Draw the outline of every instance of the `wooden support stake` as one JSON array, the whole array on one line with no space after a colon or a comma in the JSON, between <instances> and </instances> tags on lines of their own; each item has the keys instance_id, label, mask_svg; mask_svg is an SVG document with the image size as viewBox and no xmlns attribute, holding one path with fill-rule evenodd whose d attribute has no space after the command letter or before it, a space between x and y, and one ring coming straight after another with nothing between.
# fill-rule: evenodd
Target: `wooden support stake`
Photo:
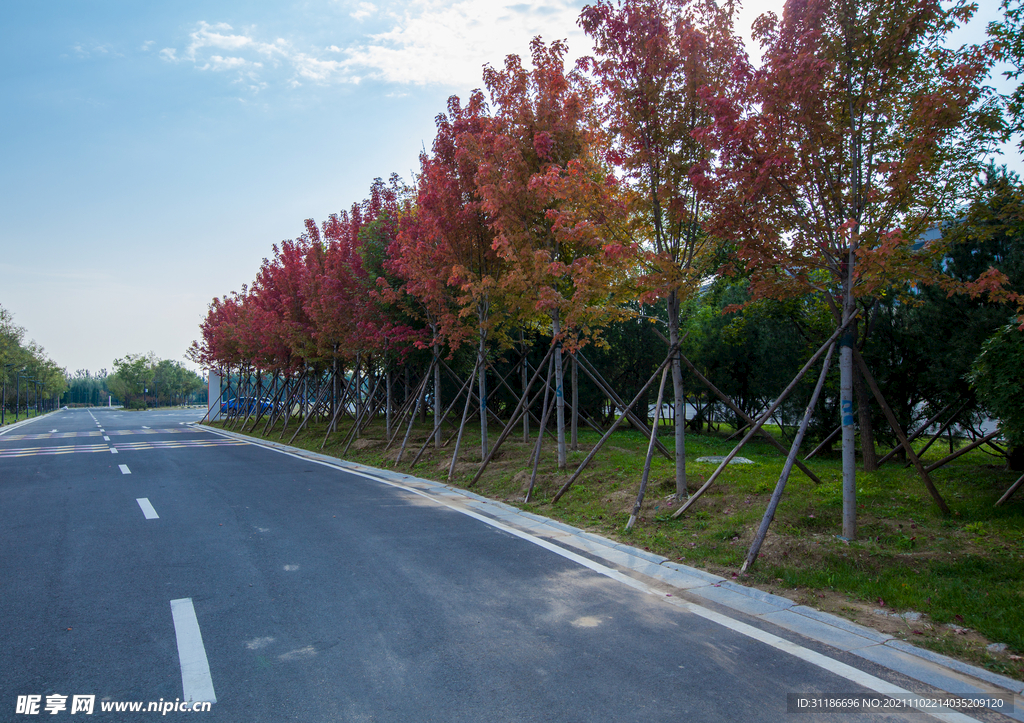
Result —
<instances>
[{"instance_id":1,"label":"wooden support stake","mask_svg":"<svg viewBox=\"0 0 1024 723\"><path fill-rule=\"evenodd\" d=\"M458 431L455 445L449 467L447 479L450 481L454 473L457 457L460 449L464 431L468 418L468 414L471 403L472 395L467 393L462 417ZM472 381L476 376L480 362L479 357L477 357L474 368L468 378Z\"/></svg>"},{"instance_id":2,"label":"wooden support stake","mask_svg":"<svg viewBox=\"0 0 1024 723\"><path fill-rule=\"evenodd\" d=\"M283 427L279 439L283 439L285 433L292 416L292 401L301 395L309 369L304 369L302 373L296 381L286 407Z\"/></svg>"},{"instance_id":3,"label":"wooden support stake","mask_svg":"<svg viewBox=\"0 0 1024 723\"><path fill-rule=\"evenodd\" d=\"M650 429L644 421L640 420L632 410L632 405L627 407L623 401L605 380L594 366L582 353L578 351L577 356L580 362L580 368L587 374L600 390L610 398L617 409L626 408L627 419L635 428L646 436L650 434ZM668 451L660 441L656 440L656 447L660 453L668 459L674 462L675 456Z\"/></svg>"},{"instance_id":4,"label":"wooden support stake","mask_svg":"<svg viewBox=\"0 0 1024 723\"><path fill-rule=\"evenodd\" d=\"M407 395L405 400L399 410L397 425L395 423L394 435L389 439L384 451L387 451L397 438L403 424L403 421L407 414L411 413L414 417L418 410L416 403L419 398L420 391L430 375L426 373L413 390L413 394ZM408 375L409 367L406 365L406 381L408 381Z\"/></svg>"},{"instance_id":5,"label":"wooden support stake","mask_svg":"<svg viewBox=\"0 0 1024 723\"><path fill-rule=\"evenodd\" d=\"M556 359L553 355L549 360L548 375L545 384L544 397L544 401L542 406L543 412L540 424L538 436L534 451L532 457L532 469L530 481L527 493L523 502L529 502L535 485L544 434L554 401L549 405L548 398Z\"/></svg>"},{"instance_id":6,"label":"wooden support stake","mask_svg":"<svg viewBox=\"0 0 1024 723\"><path fill-rule=\"evenodd\" d=\"M243 433L251 433L252 431L262 418L264 413L261 394L257 402L259 409L257 416L254 418L252 426L247 431L243 426ZM271 390L275 390L274 393L276 394L278 372L275 370L273 373L271 382L269 386ZM271 412L273 409L273 401L271 404Z\"/></svg>"},{"instance_id":7,"label":"wooden support stake","mask_svg":"<svg viewBox=\"0 0 1024 723\"><path fill-rule=\"evenodd\" d=\"M523 394L525 394L528 378L528 359L527 361L528 350L526 346L523 332L520 329L520 341L522 349L521 372L521 378ZM529 415L523 415L523 442L528 444L529 436Z\"/></svg>"},{"instance_id":8,"label":"wooden support stake","mask_svg":"<svg viewBox=\"0 0 1024 723\"><path fill-rule=\"evenodd\" d=\"M527 410L528 416L540 425L540 418L535 415L528 405ZM546 429L545 432L552 440L557 442L557 438L556 434ZM551 384L549 377L545 382L546 385ZM506 385L510 392L512 392L511 388ZM519 397L513 391L513 396ZM542 405L541 413L543 414L543 407Z\"/></svg>"},{"instance_id":9,"label":"wooden support stake","mask_svg":"<svg viewBox=\"0 0 1024 723\"><path fill-rule=\"evenodd\" d=\"M655 441L660 421L660 416L665 387L670 367L666 366L662 373L657 400L651 435L645 460L640 487L632 512L626 526L626 530L630 530L634 525L641 510L649 478Z\"/></svg>"},{"instance_id":10,"label":"wooden support stake","mask_svg":"<svg viewBox=\"0 0 1024 723\"><path fill-rule=\"evenodd\" d=\"M553 498L551 503L556 503L579 477L586 468L609 437L630 414L632 409L645 393L654 380L669 364L674 355L678 352L678 347L671 347L668 355L657 369L654 375L650 378L609 429L598 442L578 468Z\"/></svg>"},{"instance_id":11,"label":"wooden support stake","mask_svg":"<svg viewBox=\"0 0 1024 723\"><path fill-rule=\"evenodd\" d=\"M701 496L707 491L728 464L771 417L775 410L788 396L811 367L825 350L831 347L834 342L845 330L845 325L836 330L826 343L816 351L814 355L809 359L790 383L771 406L766 410L740 442L723 460L701 488L696 491L671 517L677 518L691 506Z\"/></svg>"},{"instance_id":12,"label":"wooden support stake","mask_svg":"<svg viewBox=\"0 0 1024 723\"><path fill-rule=\"evenodd\" d=\"M426 395L427 386L433 366L436 361L436 356L425 373L421 384L419 393L416 399L416 404L409 421L405 436L398 455L395 462L395 467L400 463L406 447L412 428Z\"/></svg>"},{"instance_id":13,"label":"wooden support stake","mask_svg":"<svg viewBox=\"0 0 1024 723\"><path fill-rule=\"evenodd\" d=\"M1022 475L1004 494L995 504L994 506L998 507L1005 503L1024 482L1024 475Z\"/></svg>"},{"instance_id":14,"label":"wooden support stake","mask_svg":"<svg viewBox=\"0 0 1024 723\"><path fill-rule=\"evenodd\" d=\"M938 419L949 409L951 405L947 404L940 411L925 422L912 434L907 439L912 442L931 426ZM879 459L877 463L879 466L893 457L902 447L899 443L891 450ZM945 429L959 414L966 406L966 402L939 430L940 435ZM923 449L921 453L923 456Z\"/></svg>"},{"instance_id":15,"label":"wooden support stake","mask_svg":"<svg viewBox=\"0 0 1024 723\"><path fill-rule=\"evenodd\" d=\"M288 443L291 444L313 415L323 399L330 390L330 385L326 384L320 385L318 377L318 394L312 406L310 406L301 424L296 429Z\"/></svg>"},{"instance_id":16,"label":"wooden support stake","mask_svg":"<svg viewBox=\"0 0 1024 723\"><path fill-rule=\"evenodd\" d=\"M741 573L745 572L756 560L773 518L791 472L817 402L827 376L835 346L833 343L823 362L823 367L817 383L807 406L800 426L795 436L782 471L758 530L752 542L745 560L741 568Z\"/></svg>"},{"instance_id":17,"label":"wooden support stake","mask_svg":"<svg viewBox=\"0 0 1024 723\"><path fill-rule=\"evenodd\" d=\"M890 425L900 441L924 482L929 492L943 513L949 515L950 509L934 485L920 459L907 439L893 413L880 391L866 363L855 347L853 353L856 362L876 399L881 407Z\"/></svg>"},{"instance_id":18,"label":"wooden support stake","mask_svg":"<svg viewBox=\"0 0 1024 723\"><path fill-rule=\"evenodd\" d=\"M831 433L813 450L804 457L804 461L806 461L817 455L822 450L826 448L838 437L839 437L842 431L842 426L839 426Z\"/></svg>"},{"instance_id":19,"label":"wooden support stake","mask_svg":"<svg viewBox=\"0 0 1024 723\"><path fill-rule=\"evenodd\" d=\"M336 428L336 421L344 409L351 392L352 383L343 380L341 393L337 401L337 404L321 445L320 449L324 448L332 430ZM346 433L345 441L347 441L351 430Z\"/></svg>"},{"instance_id":20,"label":"wooden support stake","mask_svg":"<svg viewBox=\"0 0 1024 723\"><path fill-rule=\"evenodd\" d=\"M957 450L953 453L932 464L925 468L925 472L930 472L950 462L968 452L976 448L985 444L1000 434L1000 430L996 430L990 434L976 440L970 444Z\"/></svg>"},{"instance_id":21,"label":"wooden support stake","mask_svg":"<svg viewBox=\"0 0 1024 723\"><path fill-rule=\"evenodd\" d=\"M415 457L410 464L409 468L412 469L420 459L432 439L436 442L439 438L441 425L447 417L449 413L463 393L473 380L475 374L476 368L474 368L474 373L469 376L459 391L452 399L449 405L444 411L440 418L435 417L435 423L433 432L427 438ZM437 448L440 449L441 444L437 443ZM435 368L435 374L439 371Z\"/></svg>"},{"instance_id":22,"label":"wooden support stake","mask_svg":"<svg viewBox=\"0 0 1024 723\"><path fill-rule=\"evenodd\" d=\"M681 354L681 358L683 362L705 387L717 396L731 409L746 421L748 425L754 424L754 420L744 412L739 407L730 397L722 392L695 367L685 355ZM787 449L767 431L760 428L757 433L778 450L784 454L788 453ZM797 460L795 464L805 475L817 484L822 484L821 479L801 462Z\"/></svg>"},{"instance_id":23,"label":"wooden support stake","mask_svg":"<svg viewBox=\"0 0 1024 723\"><path fill-rule=\"evenodd\" d=\"M505 423L488 405L486 412L494 419L504 431ZM441 361L440 363L452 378L454 381L459 382L459 378L455 373L445 362ZM479 397L476 391L472 391L473 398L479 401Z\"/></svg>"},{"instance_id":24,"label":"wooden support stake","mask_svg":"<svg viewBox=\"0 0 1024 723\"><path fill-rule=\"evenodd\" d=\"M205 415L201 418L199 423L201 424L209 418L211 411L216 407L220 408L221 400L228 391L228 386L226 385L222 390L216 401L211 406L208 399L208 409Z\"/></svg>"},{"instance_id":25,"label":"wooden support stake","mask_svg":"<svg viewBox=\"0 0 1024 723\"><path fill-rule=\"evenodd\" d=\"M357 417L350 432L343 450L341 456L344 457L355 440L359 435L360 421ZM378 375L371 393L370 399L374 398L382 378ZM363 416L368 420L363 422L364 426L368 423L369 414Z\"/></svg>"},{"instance_id":26,"label":"wooden support stake","mask_svg":"<svg viewBox=\"0 0 1024 723\"><path fill-rule=\"evenodd\" d=\"M749 428L750 422L746 421L743 425L739 427L730 435L723 441L728 442L735 438L739 436Z\"/></svg>"},{"instance_id":27,"label":"wooden support stake","mask_svg":"<svg viewBox=\"0 0 1024 723\"><path fill-rule=\"evenodd\" d=\"M530 390L540 374L540 370L554 350L554 345L552 345L538 367L526 388L522 397L508 424L503 431L482 462L480 468L477 472L472 480L468 483L467 487L471 487L477 482L503 442L511 431L513 427L519 419L519 415L523 409L529 406L528 394Z\"/></svg>"}]
</instances>

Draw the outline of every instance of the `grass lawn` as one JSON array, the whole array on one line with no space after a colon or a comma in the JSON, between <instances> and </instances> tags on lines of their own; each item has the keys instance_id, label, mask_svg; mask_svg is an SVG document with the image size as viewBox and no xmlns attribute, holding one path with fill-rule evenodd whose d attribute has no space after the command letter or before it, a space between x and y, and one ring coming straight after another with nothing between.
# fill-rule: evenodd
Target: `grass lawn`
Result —
<instances>
[{"instance_id":1,"label":"grass lawn","mask_svg":"<svg viewBox=\"0 0 1024 723\"><path fill-rule=\"evenodd\" d=\"M1024 490L998 509L992 505L1020 474L1006 471L1001 460L978 449L933 472L931 477L953 512L943 517L914 469L892 460L876 473L858 472L858 540L848 543L837 539L842 521L841 464L837 455L813 458L807 465L824 481L818 486L795 468L757 563L741 578L738 573L782 468L784 456L769 444L754 440L740 453L755 464L730 466L711 489L678 519L673 519L674 472L670 461L656 454L641 517L632 531L624 530L639 487L648 439L629 428L615 433L570 491L555 505L549 501L599 438L594 432L580 430L578 451L570 452L566 471L557 470L553 440L546 437L532 503L522 502L530 479L529 461L536 439L524 445L521 432L512 433L473 491L579 527L851 619L922 646L1024 681ZM687 473L691 493L699 487L717 465L695 461L701 456L726 455L734 444L723 434L687 434ZM371 425L350 447L344 459L372 466L393 468L401 438L385 450L383 422ZM321 451L326 423L312 423L291 444L340 457L350 422L343 422ZM451 485L466 487L480 465L479 430L468 425ZM430 444L412 473L425 478L446 481L454 437L438 452ZM400 469L406 470L431 430L431 422L413 429ZM924 456L927 462L938 461L949 449L940 441ZM660 439L671 450L673 435L668 428ZM990 643L1005 643L1006 651L989 652ZM281 441L280 423L266 438ZM288 442L296 425L293 421L282 441ZM493 423L489 438L496 440L499 428ZM445 440L455 431L445 426Z\"/></svg>"}]
</instances>

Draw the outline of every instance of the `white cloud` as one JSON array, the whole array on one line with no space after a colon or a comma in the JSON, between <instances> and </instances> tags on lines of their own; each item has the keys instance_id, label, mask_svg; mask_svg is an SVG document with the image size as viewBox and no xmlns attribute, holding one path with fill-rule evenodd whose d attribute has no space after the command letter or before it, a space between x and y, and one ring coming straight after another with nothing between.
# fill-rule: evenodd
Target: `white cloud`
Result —
<instances>
[{"instance_id":1,"label":"white cloud","mask_svg":"<svg viewBox=\"0 0 1024 723\"><path fill-rule=\"evenodd\" d=\"M358 21L361 21L373 15L377 12L377 8L374 4L367 2L360 2L356 10L350 13L350 16Z\"/></svg>"},{"instance_id":2,"label":"white cloud","mask_svg":"<svg viewBox=\"0 0 1024 723\"><path fill-rule=\"evenodd\" d=\"M337 78L343 77L346 73L345 62L333 60L323 60L301 53L292 55L290 59L298 77L320 83L325 83ZM352 78L346 78L351 82Z\"/></svg>"},{"instance_id":3,"label":"white cloud","mask_svg":"<svg viewBox=\"0 0 1024 723\"><path fill-rule=\"evenodd\" d=\"M438 84L469 88L481 85L481 69L484 64L501 65L508 54L528 55L529 40L539 34L546 40L568 39L574 57L585 54L590 45L576 24L580 8L575 2L515 2L511 0L465 0L453 3L434 0L420 0L396 17L392 29L371 36L366 42L350 48L347 53L350 66L364 68L369 74L393 83Z\"/></svg>"},{"instance_id":4,"label":"white cloud","mask_svg":"<svg viewBox=\"0 0 1024 723\"><path fill-rule=\"evenodd\" d=\"M253 52L266 58L280 57L287 58L290 53L289 43L281 38L272 42L262 42L251 36L253 29L249 29L249 34L238 34L233 32L232 26L225 23L210 24L202 20L190 34L191 42L185 52L187 59L200 63L207 49L224 50L234 52Z\"/></svg>"},{"instance_id":5,"label":"white cloud","mask_svg":"<svg viewBox=\"0 0 1024 723\"><path fill-rule=\"evenodd\" d=\"M124 55L116 50L113 45L107 43L86 45L80 43L72 46L72 50L81 58L98 57L124 57Z\"/></svg>"},{"instance_id":6,"label":"white cloud","mask_svg":"<svg viewBox=\"0 0 1024 723\"><path fill-rule=\"evenodd\" d=\"M259 66L260 64L250 62L241 57L224 57L217 55L212 55L208 63L200 68L204 70L209 69L220 71L237 69L247 67Z\"/></svg>"},{"instance_id":7,"label":"white cloud","mask_svg":"<svg viewBox=\"0 0 1024 723\"><path fill-rule=\"evenodd\" d=\"M481 71L484 64L502 65L507 54L528 55L530 39L540 34L546 41L568 38L573 59L587 52L589 43L576 24L581 3L574 0L456 0L413 0L388 9L369 2L359 2L349 14L360 22L374 16L378 29L383 22L384 30L359 37L349 43L337 42L316 48L300 49L287 39L261 40L253 27L237 30L228 24L200 21L189 35L189 44L179 53L175 48L164 48L160 55L169 62L190 61L197 69L238 74L236 81L256 90L276 81L295 88L306 84L357 84L366 77L397 85L436 84L469 90L482 84Z\"/></svg>"}]
</instances>

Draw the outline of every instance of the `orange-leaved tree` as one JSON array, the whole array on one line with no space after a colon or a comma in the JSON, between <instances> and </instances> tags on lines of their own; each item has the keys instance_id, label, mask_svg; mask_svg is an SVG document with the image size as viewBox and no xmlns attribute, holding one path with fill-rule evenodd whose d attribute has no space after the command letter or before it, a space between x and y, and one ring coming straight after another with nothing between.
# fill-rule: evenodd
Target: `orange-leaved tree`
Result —
<instances>
[{"instance_id":1,"label":"orange-leaved tree","mask_svg":"<svg viewBox=\"0 0 1024 723\"><path fill-rule=\"evenodd\" d=\"M713 118L703 90L728 82L741 45L732 31L732 3L720 7L712 0L601 0L584 8L579 22L595 43L594 73L598 80L608 125L615 135L609 159L620 168L632 191L631 210L639 224L639 239L645 252L647 302L663 297L667 303L670 348L680 345L680 315L683 302L714 272L715 240L706 227L709 207L693 181L694 172L705 171L714 159L710 148L695 137L695 132L709 124ZM674 394L676 494L682 500L687 494L684 427L685 403L680 359L677 354L671 361Z\"/></svg>"},{"instance_id":2,"label":"orange-leaved tree","mask_svg":"<svg viewBox=\"0 0 1024 723\"><path fill-rule=\"evenodd\" d=\"M405 219L385 267L404 281L404 292L418 300L420 310L434 331L432 343L436 348L443 344L453 351L475 335L477 344L478 392L480 402L481 454L486 457L488 449L486 367L487 343L493 339L502 340L508 327L499 290L499 281L505 266L492 247L494 237L476 185L479 162L476 150L490 121L482 93L474 92L464 107L455 95L449 99L448 112L436 117L437 131L430 155L422 154L415 210Z\"/></svg>"},{"instance_id":3,"label":"orange-leaved tree","mask_svg":"<svg viewBox=\"0 0 1024 723\"><path fill-rule=\"evenodd\" d=\"M816 292L831 306L837 327L847 329L840 342L840 401L843 438L844 537L851 539L856 535L853 395L854 357L852 328L859 302L908 285L940 281L935 261L941 247L916 243L927 230L947 220L990 149L997 117L984 83L991 62L981 48L949 48L946 41L952 29L971 14L970 3L958 2L948 11L936 0L788 0L781 20L769 13L755 22L755 35L765 51L760 69L739 62L733 92L714 97L715 123L704 136L722 156L716 173L707 173L705 189L718 208L715 232L735 245L736 260L750 274L753 297L787 298ZM941 507L945 505L921 468L923 477Z\"/></svg>"},{"instance_id":4,"label":"orange-leaved tree","mask_svg":"<svg viewBox=\"0 0 1024 723\"><path fill-rule=\"evenodd\" d=\"M554 347L554 362L558 467L566 467L562 345L572 351L598 336L605 325L622 316L632 255L625 229L627 214L619 195L619 184L601 157L604 137L597 115L592 84L580 69L566 70L564 59L568 47L561 40L547 45L536 37L531 44L531 68L525 68L519 56L509 55L503 68L486 67L483 76L491 98L493 118L477 149L479 155L478 188L495 234L493 246L507 265L501 283L505 298L515 300L519 323L540 326L549 323Z\"/></svg>"}]
</instances>

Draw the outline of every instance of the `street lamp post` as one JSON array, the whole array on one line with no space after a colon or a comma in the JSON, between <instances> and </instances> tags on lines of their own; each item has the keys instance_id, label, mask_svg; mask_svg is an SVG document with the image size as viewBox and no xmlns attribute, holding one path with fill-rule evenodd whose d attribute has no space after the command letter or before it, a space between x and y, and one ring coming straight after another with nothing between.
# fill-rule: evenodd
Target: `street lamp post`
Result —
<instances>
[{"instance_id":1,"label":"street lamp post","mask_svg":"<svg viewBox=\"0 0 1024 723\"><path fill-rule=\"evenodd\" d=\"M15 364L12 363L4 365L5 368L3 381L3 396L0 400L0 426L5 425L6 399L6 384L9 371Z\"/></svg>"},{"instance_id":2,"label":"street lamp post","mask_svg":"<svg viewBox=\"0 0 1024 723\"><path fill-rule=\"evenodd\" d=\"M30 377L26 377L26 380L32 385L32 389L34 397L33 400L33 404L29 407L28 400L28 387L26 393L26 414L27 418L30 416L29 413L32 408L37 406L38 394L37 396L36 380ZM38 415L38 408L37 411L37 417Z\"/></svg>"},{"instance_id":3,"label":"street lamp post","mask_svg":"<svg viewBox=\"0 0 1024 723\"><path fill-rule=\"evenodd\" d=\"M31 379L27 376L19 373L25 369L21 369L16 375L16 383L17 387L16 392L16 422L19 421L20 413L20 381L23 377L27 382Z\"/></svg>"}]
</instances>

